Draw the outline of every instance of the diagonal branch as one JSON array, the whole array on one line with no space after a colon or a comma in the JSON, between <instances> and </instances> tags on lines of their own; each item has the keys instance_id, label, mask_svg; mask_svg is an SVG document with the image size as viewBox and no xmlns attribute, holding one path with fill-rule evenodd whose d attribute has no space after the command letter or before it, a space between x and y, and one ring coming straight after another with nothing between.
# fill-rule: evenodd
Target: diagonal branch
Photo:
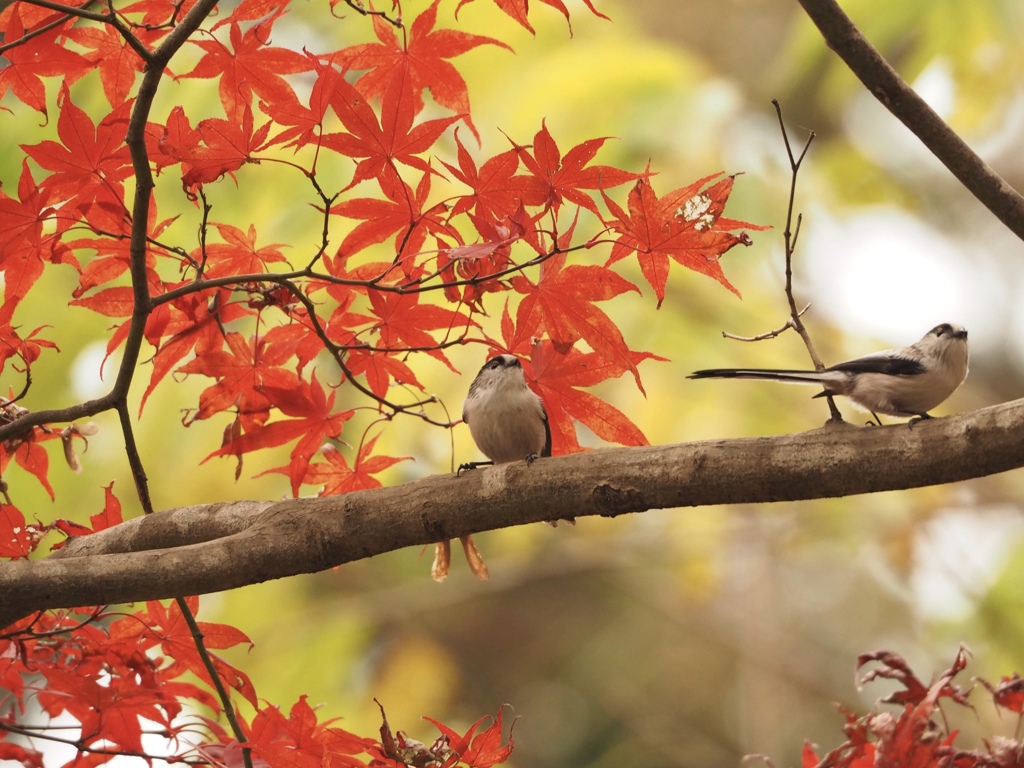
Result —
<instances>
[{"instance_id":1,"label":"diagonal branch","mask_svg":"<svg viewBox=\"0 0 1024 768\"><path fill-rule=\"evenodd\" d=\"M1024 399L965 414L909 425L863 428L838 423L803 434L601 450L484 469L462 477L438 475L400 485L328 497L269 502L237 502L161 511L73 541L55 555L40 560L0 563L0 628L41 609L146 600L225 590L302 573L310 573L389 551L531 522L588 515L611 516L654 509L826 498L949 483L1024 467Z\"/></svg>"},{"instance_id":2,"label":"diagonal branch","mask_svg":"<svg viewBox=\"0 0 1024 768\"><path fill-rule=\"evenodd\" d=\"M898 119L912 131L933 154L970 192L1019 238L1024 240L1024 198L982 160L924 101L899 75L867 40L834 0L798 0L804 10L818 28L829 47L833 49L873 95Z\"/></svg>"}]
</instances>

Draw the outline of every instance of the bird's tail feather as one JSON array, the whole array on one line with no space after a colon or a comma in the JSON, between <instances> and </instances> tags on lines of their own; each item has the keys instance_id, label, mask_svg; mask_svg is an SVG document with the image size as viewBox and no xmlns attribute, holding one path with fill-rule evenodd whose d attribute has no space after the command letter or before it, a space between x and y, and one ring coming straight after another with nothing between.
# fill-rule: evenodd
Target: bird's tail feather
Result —
<instances>
[{"instance_id":1,"label":"bird's tail feather","mask_svg":"<svg viewBox=\"0 0 1024 768\"><path fill-rule=\"evenodd\" d=\"M810 384L819 384L828 378L828 373L824 371L791 370L783 369L706 369L693 372L687 377L692 379L713 378L734 378L772 380L787 383Z\"/></svg>"}]
</instances>

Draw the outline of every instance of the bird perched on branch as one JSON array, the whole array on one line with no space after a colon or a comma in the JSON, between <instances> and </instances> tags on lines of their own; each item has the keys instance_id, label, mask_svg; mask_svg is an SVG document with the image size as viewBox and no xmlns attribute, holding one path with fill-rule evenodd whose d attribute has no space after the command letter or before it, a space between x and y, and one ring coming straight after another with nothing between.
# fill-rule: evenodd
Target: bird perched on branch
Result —
<instances>
[{"instance_id":1,"label":"bird perched on branch","mask_svg":"<svg viewBox=\"0 0 1024 768\"><path fill-rule=\"evenodd\" d=\"M764 379L789 383L820 384L824 390L813 397L844 395L877 418L877 413L916 420L930 418L929 411L945 401L964 381L968 372L968 333L963 327L944 323L933 328L918 341L904 348L882 351L837 364L818 371L778 369L708 369L696 371L687 378L724 378Z\"/></svg>"},{"instance_id":2,"label":"bird perched on branch","mask_svg":"<svg viewBox=\"0 0 1024 768\"><path fill-rule=\"evenodd\" d=\"M460 471L489 463L498 464L521 460L531 463L537 458L551 456L551 434L546 411L540 398L527 384L520 360L513 355L503 354L490 359L481 369L471 385L463 409L463 420L469 427L472 436L479 449L489 458L490 462L474 462L461 465Z\"/></svg>"},{"instance_id":3,"label":"bird perched on branch","mask_svg":"<svg viewBox=\"0 0 1024 768\"><path fill-rule=\"evenodd\" d=\"M551 434L546 412L540 397L529 388L519 359L512 355L504 354L490 359L480 370L471 385L463 409L463 419L480 451L488 457L489 461L464 463L459 466L458 473L484 465L524 461L531 465L537 458L551 456ZM460 537L471 571L481 580L489 577L487 567L470 536ZM439 582L446 577L450 563L450 542L442 542L437 545L432 575Z\"/></svg>"}]
</instances>

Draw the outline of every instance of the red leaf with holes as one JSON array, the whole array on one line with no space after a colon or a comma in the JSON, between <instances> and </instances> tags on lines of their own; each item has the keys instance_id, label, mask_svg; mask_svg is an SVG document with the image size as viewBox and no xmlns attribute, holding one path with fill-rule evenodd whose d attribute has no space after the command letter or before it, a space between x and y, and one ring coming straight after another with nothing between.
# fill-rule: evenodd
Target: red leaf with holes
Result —
<instances>
[{"instance_id":1,"label":"red leaf with holes","mask_svg":"<svg viewBox=\"0 0 1024 768\"><path fill-rule=\"evenodd\" d=\"M612 218L606 223L618 236L607 264L613 263L635 252L643 274L655 291L659 306L664 299L670 258L685 267L715 279L739 297L739 291L726 279L718 259L737 244L750 245L746 232L733 233L738 229L763 230L767 227L723 218L722 213L732 188L734 176L726 177L711 185L706 184L722 174L714 174L659 198L647 179L638 180L628 196L628 214L605 195Z\"/></svg>"},{"instance_id":2,"label":"red leaf with holes","mask_svg":"<svg viewBox=\"0 0 1024 768\"><path fill-rule=\"evenodd\" d=\"M23 513L16 507L10 504L0 503L0 557L11 558L23 558L28 556L35 548L37 538L27 526Z\"/></svg>"}]
</instances>

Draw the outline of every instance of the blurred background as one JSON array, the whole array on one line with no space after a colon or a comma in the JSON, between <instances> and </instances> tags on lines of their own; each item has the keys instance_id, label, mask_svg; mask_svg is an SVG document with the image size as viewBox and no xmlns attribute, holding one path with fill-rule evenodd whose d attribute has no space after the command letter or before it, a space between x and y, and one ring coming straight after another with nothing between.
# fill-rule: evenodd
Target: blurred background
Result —
<instances>
[{"instance_id":1,"label":"blurred background","mask_svg":"<svg viewBox=\"0 0 1024 768\"><path fill-rule=\"evenodd\" d=\"M476 537L492 572L489 584L473 580L458 552L445 584L430 581L431 551L404 550L330 571L203 597L200 619L233 623L253 638L253 649L224 654L249 673L260 696L287 709L302 694L349 730L372 735L380 723L373 696L385 705L391 725L429 743L436 734L422 714L461 729L507 702L516 713L514 767L735 766L749 753L769 755L779 767L798 765L805 738L828 751L844 741L836 701L861 712L893 689L882 682L858 693L853 674L856 655L883 647L902 653L925 679L947 667L962 641L976 654L967 673L993 679L1024 669L1024 516L1021 509L1024 476L1017 472L948 486L806 503L655 511L613 520L581 519L575 527L528 526ZM722 338L722 331L753 337L785 322L782 236L790 174L771 99L779 99L795 146L817 134L798 181L797 209L805 214L795 261L797 302L813 304L805 319L826 363L913 341L939 322L961 323L971 330L970 379L935 415L990 405L1024 395L1024 247L970 196L852 77L790 0L600 0L608 23L572 1L572 36L557 11L535 2L533 38L484 1L461 8L463 29L504 39L517 53L483 46L456 60L467 81L484 157L508 147L498 128L525 145L545 121L563 151L587 138L613 135L597 162L638 170L651 161L659 195L715 171L741 172L726 215L775 227L722 260L742 300L705 278L675 267L660 311L637 269L632 276L644 290L605 304L631 346L670 358L641 366L647 398L626 378L602 387L597 393L631 416L653 443L798 432L818 427L829 415L810 389L752 382L690 382L683 377L696 368L723 366L803 367L808 360L795 334L751 345ZM852 0L842 5L907 80L1014 187L1024 190L1024 6L1014 1ZM248 458L236 484L230 461L199 462L219 444L223 422L180 425L208 381L195 378L157 389L140 420L140 440L157 508L243 498L283 498L289 491L283 477L256 473L286 463L286 453ZM64 306L76 276L69 270L45 277L55 304L25 307L24 326L49 324L64 354L43 358L28 407L60 405L106 391L98 376L108 320ZM30 479L9 477L19 507L42 518L87 516L103 508L103 486L112 480L128 514L139 513L115 420L105 415L76 478L54 459L55 505ZM256 220L261 243L292 243L294 254L315 246L319 234L305 185L253 184L247 168L210 188L215 218L244 227ZM380 430L383 452L415 457L380 476L388 485L443 471L478 455L464 426L450 434L409 418ZM330 50L368 38L369 27L356 17L329 29L317 21L323 9L297 4L275 28L274 44ZM461 378L429 361L416 371L455 417L485 351L474 345L451 354ZM41 118L23 114L0 117L0 178L10 195L17 187L16 144L35 142ZM180 101L219 117L215 86L202 80L167 84L155 120ZM980 747L976 734L1012 733L1016 725L979 700L978 713L960 717L965 748ZM182 198L176 178L160 179L161 217L177 214ZM94 74L77 84L76 98L104 107ZM187 214L166 236L192 248L196 232ZM443 2L438 25L451 26L455 2ZM851 421L863 417L839 403Z\"/></svg>"}]
</instances>

